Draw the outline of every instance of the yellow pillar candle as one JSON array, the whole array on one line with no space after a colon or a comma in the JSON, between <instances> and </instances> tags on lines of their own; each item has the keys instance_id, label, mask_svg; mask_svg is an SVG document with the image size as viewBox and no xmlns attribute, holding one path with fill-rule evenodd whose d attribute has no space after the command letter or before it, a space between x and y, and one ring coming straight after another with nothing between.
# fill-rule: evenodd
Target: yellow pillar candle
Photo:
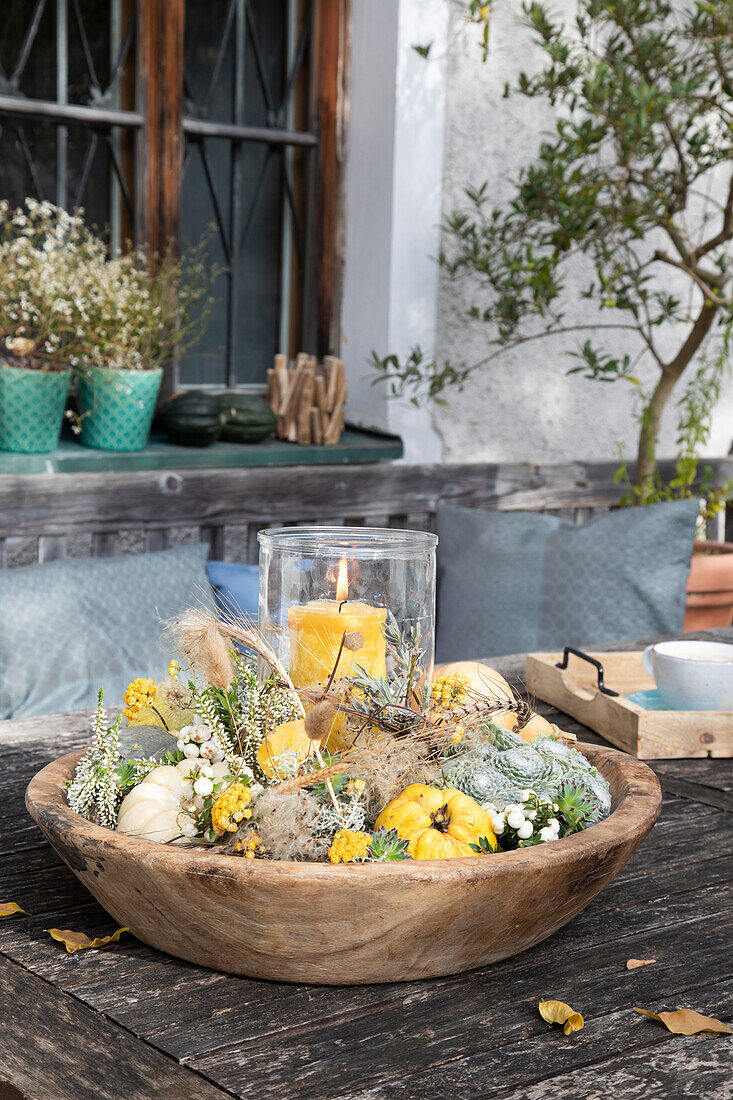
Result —
<instances>
[{"instance_id":1,"label":"yellow pillar candle","mask_svg":"<svg viewBox=\"0 0 733 1100\"><path fill-rule=\"evenodd\" d=\"M357 649L344 647L338 660L336 678L354 674L357 665L363 666L373 677L382 678L386 676L386 645L382 629L387 617L387 609L356 601L348 601L348 581L346 560L342 559L339 566L336 600L314 600L305 605L292 606L289 610L290 654L290 675L295 686L303 688L325 683L332 674L344 633L361 635L362 645Z\"/></svg>"},{"instance_id":2,"label":"yellow pillar candle","mask_svg":"<svg viewBox=\"0 0 733 1100\"><path fill-rule=\"evenodd\" d=\"M339 659L336 677L348 676L355 673L357 664L363 666L372 676L383 678L386 674L386 645L382 630L387 614L386 609L354 601L348 601L340 604L336 601L321 600L289 608L290 654L290 675L295 687L306 687L325 683L333 670L344 633L359 633L363 640L362 647L354 651L344 648Z\"/></svg>"}]
</instances>

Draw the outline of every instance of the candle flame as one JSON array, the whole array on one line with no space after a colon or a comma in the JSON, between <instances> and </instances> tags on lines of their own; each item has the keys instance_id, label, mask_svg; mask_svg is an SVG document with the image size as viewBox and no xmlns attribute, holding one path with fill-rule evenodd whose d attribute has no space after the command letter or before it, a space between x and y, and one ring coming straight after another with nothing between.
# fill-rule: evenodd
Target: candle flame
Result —
<instances>
[{"instance_id":1,"label":"candle flame","mask_svg":"<svg viewBox=\"0 0 733 1100\"><path fill-rule=\"evenodd\" d=\"M338 576L336 588L336 599L340 604L348 599L348 578L347 563L346 559L342 558L339 563Z\"/></svg>"}]
</instances>

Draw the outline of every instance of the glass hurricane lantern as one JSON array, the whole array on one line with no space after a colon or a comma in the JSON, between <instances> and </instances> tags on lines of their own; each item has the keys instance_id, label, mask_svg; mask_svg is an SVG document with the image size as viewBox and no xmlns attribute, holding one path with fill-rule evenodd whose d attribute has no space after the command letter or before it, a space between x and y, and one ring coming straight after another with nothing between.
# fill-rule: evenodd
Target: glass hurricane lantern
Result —
<instances>
[{"instance_id":1,"label":"glass hurricane lantern","mask_svg":"<svg viewBox=\"0 0 733 1100\"><path fill-rule=\"evenodd\" d=\"M393 659L382 630L390 610L401 630L420 627L422 652L414 680L432 672L434 656L435 566L436 535L428 532L358 527L309 527L268 528L260 532L259 599L259 629L290 674L296 688L314 688L327 682L338 657L337 677L353 675L358 664L373 676L383 677L393 669ZM341 645L345 634L354 648Z\"/></svg>"}]
</instances>

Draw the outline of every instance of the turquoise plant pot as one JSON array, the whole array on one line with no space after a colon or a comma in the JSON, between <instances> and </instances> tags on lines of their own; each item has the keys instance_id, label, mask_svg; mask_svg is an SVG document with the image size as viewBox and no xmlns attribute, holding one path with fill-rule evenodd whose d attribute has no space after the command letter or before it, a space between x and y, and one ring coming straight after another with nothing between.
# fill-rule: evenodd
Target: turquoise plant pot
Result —
<instances>
[{"instance_id":1,"label":"turquoise plant pot","mask_svg":"<svg viewBox=\"0 0 733 1100\"><path fill-rule=\"evenodd\" d=\"M78 379L78 400L81 423L80 441L87 446L98 449L118 451L137 451L143 449L147 442L163 375L162 367L151 370L137 370L89 368Z\"/></svg>"},{"instance_id":2,"label":"turquoise plant pot","mask_svg":"<svg viewBox=\"0 0 733 1100\"><path fill-rule=\"evenodd\" d=\"M47 453L56 449L62 424L72 370L45 370L10 366L0 363L0 449L19 453Z\"/></svg>"}]
</instances>

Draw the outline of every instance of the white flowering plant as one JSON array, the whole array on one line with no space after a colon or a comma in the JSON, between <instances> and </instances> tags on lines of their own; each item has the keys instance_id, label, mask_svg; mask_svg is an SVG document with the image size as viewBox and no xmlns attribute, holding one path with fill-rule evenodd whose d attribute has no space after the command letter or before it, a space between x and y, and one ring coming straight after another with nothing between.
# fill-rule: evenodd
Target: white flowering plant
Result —
<instances>
[{"instance_id":1,"label":"white flowering plant","mask_svg":"<svg viewBox=\"0 0 733 1100\"><path fill-rule=\"evenodd\" d=\"M24 207L15 209L5 200L0 201L0 352L13 365L44 370L66 368L74 357L81 354L84 337L80 307L84 282L81 272L95 266L102 267L106 261L105 247L86 227L81 214L70 214L48 203L27 198Z\"/></svg>"},{"instance_id":2,"label":"white flowering plant","mask_svg":"<svg viewBox=\"0 0 733 1100\"><path fill-rule=\"evenodd\" d=\"M81 288L78 306L78 330L81 346L75 365L79 373L91 367L114 369L150 370L161 366L198 340L206 329L210 312L210 278L207 274L205 249L207 236L183 257L177 257L171 245L161 256L151 256L140 248L115 257L90 256L77 273Z\"/></svg>"},{"instance_id":3,"label":"white flowering plant","mask_svg":"<svg viewBox=\"0 0 733 1100\"><path fill-rule=\"evenodd\" d=\"M91 367L143 370L156 368L197 341L207 326L211 303L205 253L207 237L180 259L170 246L162 256L149 256L142 248L111 257L106 242L86 225L82 209L70 213L46 201L27 198L23 207L15 209L6 201L0 201L0 350L13 365L48 370L73 366L79 374Z\"/></svg>"}]
</instances>

